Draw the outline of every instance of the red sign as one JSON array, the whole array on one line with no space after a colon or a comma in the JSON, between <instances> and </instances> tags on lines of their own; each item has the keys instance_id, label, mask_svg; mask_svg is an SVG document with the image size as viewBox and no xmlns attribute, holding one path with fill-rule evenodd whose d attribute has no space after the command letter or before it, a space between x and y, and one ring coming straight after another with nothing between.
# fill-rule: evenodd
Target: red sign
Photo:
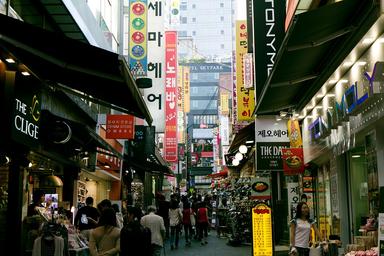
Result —
<instances>
[{"instance_id":1,"label":"red sign","mask_svg":"<svg viewBox=\"0 0 384 256\"><path fill-rule=\"evenodd\" d=\"M301 148L283 148L282 151L283 167L285 176L286 175L295 175L300 174L304 172L304 166L303 149Z\"/></svg>"},{"instance_id":2,"label":"red sign","mask_svg":"<svg viewBox=\"0 0 384 256\"><path fill-rule=\"evenodd\" d=\"M172 162L177 162L178 158L177 153L178 142L177 141L177 77L177 31L165 31L165 60L166 64L165 73L165 106L166 121L165 119L164 152L165 160Z\"/></svg>"},{"instance_id":3,"label":"red sign","mask_svg":"<svg viewBox=\"0 0 384 256\"><path fill-rule=\"evenodd\" d=\"M134 116L130 115L107 115L106 120L106 138L109 139L134 139Z\"/></svg>"}]
</instances>

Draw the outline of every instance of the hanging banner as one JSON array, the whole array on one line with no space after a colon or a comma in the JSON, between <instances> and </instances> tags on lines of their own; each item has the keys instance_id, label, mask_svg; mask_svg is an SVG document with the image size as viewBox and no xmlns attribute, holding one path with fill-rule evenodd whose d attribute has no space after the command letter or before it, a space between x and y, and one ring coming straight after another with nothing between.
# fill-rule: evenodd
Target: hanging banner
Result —
<instances>
[{"instance_id":1,"label":"hanging banner","mask_svg":"<svg viewBox=\"0 0 384 256\"><path fill-rule=\"evenodd\" d=\"M184 102L184 113L189 113L190 111L190 67L184 66L183 69L183 84Z\"/></svg>"},{"instance_id":2,"label":"hanging banner","mask_svg":"<svg viewBox=\"0 0 384 256\"><path fill-rule=\"evenodd\" d=\"M252 232L253 256L269 256L273 255L272 227L272 220L271 216L272 214L271 209L267 204L261 203L252 209Z\"/></svg>"},{"instance_id":3,"label":"hanging banner","mask_svg":"<svg viewBox=\"0 0 384 256\"><path fill-rule=\"evenodd\" d=\"M148 19L148 53L147 77L152 79L152 87L144 90L144 95L143 97L153 119L152 125L156 127L156 133L164 133L165 129L165 93L164 80L165 54L164 31L164 0L148 0L148 14L147 12Z\"/></svg>"},{"instance_id":4,"label":"hanging banner","mask_svg":"<svg viewBox=\"0 0 384 256\"><path fill-rule=\"evenodd\" d=\"M289 119L287 123L288 135L290 142L290 147L293 148L299 148L303 146L302 143L302 139L300 127L298 120L294 119Z\"/></svg>"},{"instance_id":5,"label":"hanging banner","mask_svg":"<svg viewBox=\"0 0 384 256\"><path fill-rule=\"evenodd\" d=\"M284 148L286 149L282 149L282 155L283 163L284 175L288 176L292 175L296 175L300 174L304 172L304 165L303 148Z\"/></svg>"},{"instance_id":6,"label":"hanging banner","mask_svg":"<svg viewBox=\"0 0 384 256\"><path fill-rule=\"evenodd\" d=\"M109 139L133 139L134 137L134 116L130 115L111 115L107 114L106 117L106 138Z\"/></svg>"},{"instance_id":7,"label":"hanging banner","mask_svg":"<svg viewBox=\"0 0 384 256\"><path fill-rule=\"evenodd\" d=\"M276 56L285 35L285 28L284 28L286 8L285 7L285 1L277 0L259 1L261 0L253 0L253 16L254 18L253 22L255 39L254 41L255 65L254 69L256 81L255 87L257 99L261 96L261 91L265 85L266 81L272 70L276 59Z\"/></svg>"},{"instance_id":8,"label":"hanging banner","mask_svg":"<svg viewBox=\"0 0 384 256\"><path fill-rule=\"evenodd\" d=\"M246 53L248 54L244 54L243 59L243 78L244 88L248 89L253 88L253 58L251 53Z\"/></svg>"},{"instance_id":9,"label":"hanging banner","mask_svg":"<svg viewBox=\"0 0 384 256\"><path fill-rule=\"evenodd\" d=\"M177 50L177 31L166 31L165 34L165 61L166 65L165 70L165 98L166 112L165 125L164 148L164 152L165 160L172 162L177 162L178 157L177 156L177 93Z\"/></svg>"},{"instance_id":10,"label":"hanging banner","mask_svg":"<svg viewBox=\"0 0 384 256\"><path fill-rule=\"evenodd\" d=\"M178 129L177 127L178 135L178 143L185 143L185 139L184 137L185 131L184 126L185 128L184 113L184 95L183 84L184 86L183 79L184 79L183 74L183 66L178 66L177 79L177 112L178 118L177 123Z\"/></svg>"},{"instance_id":11,"label":"hanging banner","mask_svg":"<svg viewBox=\"0 0 384 256\"><path fill-rule=\"evenodd\" d=\"M246 21L236 21L236 81L237 103L237 121L252 121L253 119L252 113L255 107L254 92L252 88L248 89L244 87L243 62L243 57L247 52L247 36Z\"/></svg>"},{"instance_id":12,"label":"hanging banner","mask_svg":"<svg viewBox=\"0 0 384 256\"><path fill-rule=\"evenodd\" d=\"M129 13L129 36L128 40L129 44L129 53L128 57L130 70L134 78L143 77L147 76L147 0L130 0L129 3L130 12Z\"/></svg>"}]
</instances>

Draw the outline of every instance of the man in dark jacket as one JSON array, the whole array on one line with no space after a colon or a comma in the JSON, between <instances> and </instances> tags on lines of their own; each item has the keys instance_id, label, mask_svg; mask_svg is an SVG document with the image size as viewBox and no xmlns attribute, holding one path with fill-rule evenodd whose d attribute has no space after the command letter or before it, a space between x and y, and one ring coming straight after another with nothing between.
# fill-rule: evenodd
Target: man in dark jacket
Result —
<instances>
[{"instance_id":1,"label":"man in dark jacket","mask_svg":"<svg viewBox=\"0 0 384 256\"><path fill-rule=\"evenodd\" d=\"M120 235L120 256L151 256L151 232L149 228L145 228L140 224L141 212L139 208L131 206L127 208L127 221L126 225L122 229Z\"/></svg>"}]
</instances>

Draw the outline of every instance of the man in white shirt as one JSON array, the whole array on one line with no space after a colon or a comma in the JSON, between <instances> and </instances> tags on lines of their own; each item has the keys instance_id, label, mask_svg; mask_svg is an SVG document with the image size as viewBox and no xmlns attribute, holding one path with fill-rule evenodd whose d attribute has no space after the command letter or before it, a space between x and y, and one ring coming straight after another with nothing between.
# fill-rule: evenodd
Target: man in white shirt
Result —
<instances>
[{"instance_id":1,"label":"man in white shirt","mask_svg":"<svg viewBox=\"0 0 384 256\"><path fill-rule=\"evenodd\" d=\"M150 229L151 231L152 256L159 256L161 255L161 251L163 247L165 234L165 228L163 218L160 216L155 214L156 210L156 206L149 206L148 209L148 214L141 218L141 225Z\"/></svg>"}]
</instances>

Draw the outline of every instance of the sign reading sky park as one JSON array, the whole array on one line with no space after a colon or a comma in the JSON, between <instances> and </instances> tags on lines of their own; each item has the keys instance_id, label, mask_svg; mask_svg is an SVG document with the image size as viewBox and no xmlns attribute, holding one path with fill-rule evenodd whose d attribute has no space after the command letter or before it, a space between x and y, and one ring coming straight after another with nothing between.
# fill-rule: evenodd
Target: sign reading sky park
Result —
<instances>
[{"instance_id":1,"label":"sign reading sky park","mask_svg":"<svg viewBox=\"0 0 384 256\"><path fill-rule=\"evenodd\" d=\"M135 78L146 76L147 72L147 0L129 0L129 6L130 10L129 17L129 62L130 71Z\"/></svg>"}]
</instances>

